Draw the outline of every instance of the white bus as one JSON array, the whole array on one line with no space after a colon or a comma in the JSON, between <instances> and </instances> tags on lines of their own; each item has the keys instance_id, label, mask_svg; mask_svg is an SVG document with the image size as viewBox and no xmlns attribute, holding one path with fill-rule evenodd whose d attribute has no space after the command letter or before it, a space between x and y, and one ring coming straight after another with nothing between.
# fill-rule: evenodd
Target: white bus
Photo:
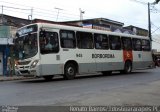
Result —
<instances>
[{"instance_id":1,"label":"white bus","mask_svg":"<svg viewBox=\"0 0 160 112\"><path fill-rule=\"evenodd\" d=\"M105 74L109 74L113 71L119 71L123 73L129 73L133 70L138 69L144 69L150 67L153 63L152 59L151 46L149 38L140 36L112 32L85 28L69 26L52 24L44 23L37 23L33 24L20 28L17 32L17 37L15 41L15 54L18 60L16 68L20 73L22 75L33 75L39 77L43 77L48 80L52 79L55 74L63 75L65 79L73 79L76 75L84 73L101 72L105 75Z\"/></svg>"}]
</instances>

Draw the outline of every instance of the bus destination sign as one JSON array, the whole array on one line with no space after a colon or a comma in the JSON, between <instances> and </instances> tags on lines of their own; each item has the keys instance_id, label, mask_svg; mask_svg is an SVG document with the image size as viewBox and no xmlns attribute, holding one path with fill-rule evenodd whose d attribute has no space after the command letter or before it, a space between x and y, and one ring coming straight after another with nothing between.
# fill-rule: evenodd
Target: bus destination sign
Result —
<instances>
[{"instance_id":1,"label":"bus destination sign","mask_svg":"<svg viewBox=\"0 0 160 112\"><path fill-rule=\"evenodd\" d=\"M20 36L30 33L38 31L37 30L37 25L30 25L32 26L28 26L23 28L19 30L17 31L19 32L17 32L19 36Z\"/></svg>"}]
</instances>

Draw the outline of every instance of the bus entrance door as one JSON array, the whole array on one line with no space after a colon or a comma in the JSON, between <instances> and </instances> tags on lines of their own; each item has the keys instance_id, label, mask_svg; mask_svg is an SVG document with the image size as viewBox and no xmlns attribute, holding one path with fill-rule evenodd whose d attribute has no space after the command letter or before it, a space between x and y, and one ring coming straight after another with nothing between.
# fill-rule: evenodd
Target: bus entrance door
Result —
<instances>
[{"instance_id":1,"label":"bus entrance door","mask_svg":"<svg viewBox=\"0 0 160 112\"><path fill-rule=\"evenodd\" d=\"M124 61L125 63L128 59L128 61L133 61L133 56L132 51L124 50L123 49L123 55Z\"/></svg>"}]
</instances>

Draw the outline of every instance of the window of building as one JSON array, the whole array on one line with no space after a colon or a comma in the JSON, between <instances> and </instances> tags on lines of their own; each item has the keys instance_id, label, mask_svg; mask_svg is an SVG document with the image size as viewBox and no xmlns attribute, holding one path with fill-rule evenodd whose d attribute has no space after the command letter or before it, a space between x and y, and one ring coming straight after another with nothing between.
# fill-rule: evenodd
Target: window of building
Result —
<instances>
[{"instance_id":1,"label":"window of building","mask_svg":"<svg viewBox=\"0 0 160 112\"><path fill-rule=\"evenodd\" d=\"M95 48L98 49L108 49L109 47L108 43L108 39L107 35L101 34L94 34Z\"/></svg>"},{"instance_id":2,"label":"window of building","mask_svg":"<svg viewBox=\"0 0 160 112\"><path fill-rule=\"evenodd\" d=\"M150 51L151 50L150 45L150 41L148 40L142 39L142 50L145 51Z\"/></svg>"},{"instance_id":3,"label":"window of building","mask_svg":"<svg viewBox=\"0 0 160 112\"><path fill-rule=\"evenodd\" d=\"M123 37L121 38L122 42L122 46L124 50L132 50L132 43L131 38L127 37Z\"/></svg>"},{"instance_id":4,"label":"window of building","mask_svg":"<svg viewBox=\"0 0 160 112\"><path fill-rule=\"evenodd\" d=\"M133 46L133 50L137 51L141 51L142 50L142 46L141 39L139 39L133 38L132 40Z\"/></svg>"},{"instance_id":5,"label":"window of building","mask_svg":"<svg viewBox=\"0 0 160 112\"><path fill-rule=\"evenodd\" d=\"M78 48L85 49L92 49L93 47L93 40L92 33L82 32L77 32L76 34L77 38L77 42Z\"/></svg>"},{"instance_id":6,"label":"window of building","mask_svg":"<svg viewBox=\"0 0 160 112\"><path fill-rule=\"evenodd\" d=\"M40 34L40 52L43 54L53 53L57 53L59 50L59 49L58 34L55 32L51 32L45 31L45 35L41 36Z\"/></svg>"},{"instance_id":7,"label":"window of building","mask_svg":"<svg viewBox=\"0 0 160 112\"><path fill-rule=\"evenodd\" d=\"M121 50L121 41L119 36L117 36L109 35L109 39L110 47L111 50Z\"/></svg>"},{"instance_id":8,"label":"window of building","mask_svg":"<svg viewBox=\"0 0 160 112\"><path fill-rule=\"evenodd\" d=\"M60 31L61 43L61 47L64 48L75 48L76 46L75 32L73 31L66 30L62 30Z\"/></svg>"}]
</instances>

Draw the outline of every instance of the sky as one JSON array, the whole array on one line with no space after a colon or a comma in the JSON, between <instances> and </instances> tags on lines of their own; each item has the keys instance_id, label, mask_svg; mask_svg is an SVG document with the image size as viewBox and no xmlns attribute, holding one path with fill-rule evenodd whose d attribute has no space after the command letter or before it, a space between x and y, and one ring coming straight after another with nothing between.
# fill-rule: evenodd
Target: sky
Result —
<instances>
[{"instance_id":1,"label":"sky","mask_svg":"<svg viewBox=\"0 0 160 112\"><path fill-rule=\"evenodd\" d=\"M62 21L79 20L80 18L80 8L83 12L84 10L83 19L100 18L106 18L124 23L125 24L124 26L132 25L146 29L148 29L148 9L147 2L152 3L155 1L153 0L139 0L141 2L136 2L137 0L0 0L1 12L2 14L2 10L3 8L3 13L9 15L27 19L31 17L32 14L32 19L38 18L39 19L44 19L54 21ZM153 45L153 49L159 49L160 51L160 2L159 4L152 6L151 7L151 23L153 35L154 40L152 44Z\"/></svg>"}]
</instances>

